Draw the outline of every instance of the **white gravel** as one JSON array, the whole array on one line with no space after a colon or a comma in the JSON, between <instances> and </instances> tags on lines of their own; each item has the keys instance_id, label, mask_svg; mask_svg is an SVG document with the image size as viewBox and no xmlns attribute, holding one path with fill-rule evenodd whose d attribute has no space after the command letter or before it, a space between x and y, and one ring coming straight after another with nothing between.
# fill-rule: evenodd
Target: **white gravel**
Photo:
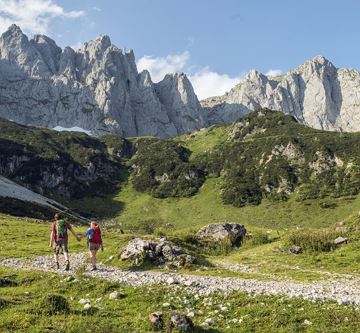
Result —
<instances>
[{"instance_id":1,"label":"white gravel","mask_svg":"<svg viewBox=\"0 0 360 333\"><path fill-rule=\"evenodd\" d=\"M261 281L253 279L234 278L207 276L188 275L168 272L138 271L126 270L105 266L100 264L97 271L89 271L90 266L86 263L86 254L73 254L71 257L71 269L68 273L62 270L56 270L53 264L51 256L44 256L26 260L13 258L5 259L0 259L0 265L14 269L29 270L33 269L64 274L74 274L77 269L86 268L85 275L91 277L95 277L126 284L135 287L151 284L170 284L174 288L182 288L199 295L206 295L215 292L224 292L226 293L234 291L246 292L250 294L277 295L281 295L289 297L299 297L310 300L317 301L331 300L343 305L351 304L356 305L360 305L360 287L359 278L355 277L340 279L336 277L325 281L309 283L300 283L285 281Z\"/></svg>"}]
</instances>

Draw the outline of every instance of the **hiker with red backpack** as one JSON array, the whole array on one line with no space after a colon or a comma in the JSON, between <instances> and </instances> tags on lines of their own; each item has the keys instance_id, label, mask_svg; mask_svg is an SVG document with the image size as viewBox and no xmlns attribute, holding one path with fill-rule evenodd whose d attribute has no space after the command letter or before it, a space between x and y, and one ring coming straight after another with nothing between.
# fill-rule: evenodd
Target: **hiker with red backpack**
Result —
<instances>
[{"instance_id":1,"label":"hiker with red backpack","mask_svg":"<svg viewBox=\"0 0 360 333\"><path fill-rule=\"evenodd\" d=\"M54 217L55 222L51 224L50 243L50 247L54 248L54 259L57 269L61 268L60 267L59 262L59 255L61 251L63 252L65 259L66 264L65 269L67 272L70 268L70 265L68 251L68 229L79 242L81 238L75 233L70 223L66 222L62 217L60 213L56 213Z\"/></svg>"},{"instance_id":2,"label":"hiker with red backpack","mask_svg":"<svg viewBox=\"0 0 360 333\"><path fill-rule=\"evenodd\" d=\"M102 233L100 226L94 221L93 220L90 224L90 228L81 236L83 237L87 237L88 243L89 252L92 264L92 271L97 270L96 261L96 255L98 250L101 249L102 252L103 250Z\"/></svg>"}]
</instances>

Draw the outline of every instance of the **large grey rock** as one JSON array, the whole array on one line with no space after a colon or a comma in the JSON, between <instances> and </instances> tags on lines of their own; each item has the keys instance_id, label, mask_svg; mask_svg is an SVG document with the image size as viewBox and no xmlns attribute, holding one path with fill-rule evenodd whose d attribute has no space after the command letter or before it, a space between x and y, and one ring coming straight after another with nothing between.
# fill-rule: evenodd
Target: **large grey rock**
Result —
<instances>
[{"instance_id":1,"label":"large grey rock","mask_svg":"<svg viewBox=\"0 0 360 333\"><path fill-rule=\"evenodd\" d=\"M42 35L37 35L30 41L17 25L12 25L0 38L0 116L27 125L53 128L57 126L66 128L79 127L89 131L95 135L113 133L123 136L136 136L149 135L161 137L173 136L196 130L206 125L199 102L190 83L184 74L175 74L167 75L164 80L155 85L147 71L138 74L133 51L120 49L111 44L110 37L101 34L96 39L84 44L79 50L75 51L69 47L61 50L52 39Z\"/></svg>"},{"instance_id":2,"label":"large grey rock","mask_svg":"<svg viewBox=\"0 0 360 333\"><path fill-rule=\"evenodd\" d=\"M204 239L211 240L217 242L224 240L229 240L232 245L236 245L240 244L247 232L244 226L240 224L232 223L226 223L224 224L210 224L200 229L197 233L197 237Z\"/></svg>"},{"instance_id":3,"label":"large grey rock","mask_svg":"<svg viewBox=\"0 0 360 333\"><path fill-rule=\"evenodd\" d=\"M187 331L192 329L194 325L191 319L185 315L180 314L176 314L171 316L169 322L168 327L171 332L173 328L175 328L182 331Z\"/></svg>"},{"instance_id":4,"label":"large grey rock","mask_svg":"<svg viewBox=\"0 0 360 333\"><path fill-rule=\"evenodd\" d=\"M222 123L228 123L251 111L261 108L268 108L282 111L287 114L291 114L300 122L317 129L347 131L360 131L360 73L352 69L337 69L332 63L322 56L317 56L311 60L307 61L296 69L280 77L270 77L253 70L236 86L224 96L209 98L201 102L207 114L209 124Z\"/></svg>"},{"instance_id":5,"label":"large grey rock","mask_svg":"<svg viewBox=\"0 0 360 333\"><path fill-rule=\"evenodd\" d=\"M140 259L149 259L156 264L163 264L166 262L173 262L177 264L177 266L182 266L189 265L195 262L195 257L189 254L183 249L177 246L171 242L163 238L151 240L146 240L139 238L135 238L130 240L125 248L123 248L120 254L120 259L125 260L131 259L136 261L136 262Z\"/></svg>"}]
</instances>

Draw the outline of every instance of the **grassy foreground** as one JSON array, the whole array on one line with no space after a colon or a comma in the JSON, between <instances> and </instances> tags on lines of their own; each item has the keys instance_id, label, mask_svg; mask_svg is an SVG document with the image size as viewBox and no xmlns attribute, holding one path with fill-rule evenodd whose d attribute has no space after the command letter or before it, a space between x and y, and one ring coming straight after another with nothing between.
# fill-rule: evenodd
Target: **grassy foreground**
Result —
<instances>
[{"instance_id":1,"label":"grassy foreground","mask_svg":"<svg viewBox=\"0 0 360 333\"><path fill-rule=\"evenodd\" d=\"M66 277L49 273L26 271L16 271L0 267L0 280L12 281L10 284L0 284L0 332L151 332L151 327L147 319L148 314L154 311L163 311L166 322L172 314L194 312L194 332L203 332L206 327L212 332L356 332L360 322L360 309L352 306L341 306L331 302L315 303L299 299L290 299L282 297L254 296L241 293L234 293L228 296L218 295L196 298L192 295L163 286L132 288L114 283L88 278L79 273L75 281L68 281ZM285 230L271 231L268 235L278 239L267 244L246 242L243 247L221 255L204 255L210 264L224 263L248 265L257 269L255 273L239 274L215 267L204 267L190 273L263 278L263 274L285 279L309 280L322 279L324 272L333 272L359 274L359 244L358 233L354 233L354 237L348 245L331 252L321 253L305 253L295 256L278 249L283 246L286 234ZM23 218L16 218L0 214L0 233L7 240L0 249L0 257L29 257L52 253L48 246L49 223ZM104 230L105 252L99 254L99 259L109 265L121 265L115 256L130 234L118 234L114 228ZM61 314L49 315L43 305L43 299L49 294L59 294L65 297L70 307L70 311L67 315ZM177 228L168 230L169 238L185 241L194 228L187 223ZM85 241L80 243L70 236L70 252L85 252ZM109 300L109 293L116 290L123 292L124 298L117 300ZM93 309L86 311L78 301L82 298L89 299ZM266 234L267 229L256 227L259 223L249 227L252 233ZM209 327L203 323L208 318L213 319L217 325ZM347 218L346 225L358 223L358 217ZM86 229L82 227L75 227L76 232L81 233ZM357 200L349 201L349 205L355 204ZM156 234L164 228L152 232Z\"/></svg>"},{"instance_id":2,"label":"grassy foreground","mask_svg":"<svg viewBox=\"0 0 360 333\"><path fill-rule=\"evenodd\" d=\"M153 311L163 311L166 321L172 313L183 313L194 312L193 320L195 325L193 332L202 332L209 327L203 323L206 318L212 318L216 324L210 328L210 332L339 332L356 332L360 323L360 310L351 306L342 306L332 303L314 303L299 299L287 299L279 297L251 296L241 293L235 293L228 296L217 295L197 298L192 295L181 292L176 292L166 287L157 286L144 288L130 288L123 285L78 276L74 282L58 275L33 272L21 272L0 268L0 278L6 278L12 285L0 287L0 332L148 332L152 331L146 316ZM47 306L42 306L44 297L49 294L61 294L70 305L70 312L66 314L47 314ZM114 290L123 292L123 298L118 300L110 300L108 294ZM93 308L85 311L79 300L83 298L89 299Z\"/></svg>"}]
</instances>

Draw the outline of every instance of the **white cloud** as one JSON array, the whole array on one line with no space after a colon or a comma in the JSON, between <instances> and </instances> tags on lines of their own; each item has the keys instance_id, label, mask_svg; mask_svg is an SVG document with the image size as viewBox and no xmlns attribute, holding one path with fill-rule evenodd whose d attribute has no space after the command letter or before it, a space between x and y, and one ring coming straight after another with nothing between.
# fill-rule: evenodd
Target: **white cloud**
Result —
<instances>
[{"instance_id":1,"label":"white cloud","mask_svg":"<svg viewBox=\"0 0 360 333\"><path fill-rule=\"evenodd\" d=\"M265 73L265 75L270 76L279 76L283 74L283 71L279 69L270 69L269 71Z\"/></svg>"},{"instance_id":2,"label":"white cloud","mask_svg":"<svg viewBox=\"0 0 360 333\"><path fill-rule=\"evenodd\" d=\"M169 55L165 57L144 56L137 61L137 67L140 72L145 69L149 71L154 82L157 82L163 79L166 74L171 73L178 72L182 72L186 69L190 56L189 51L184 52L179 54L175 54Z\"/></svg>"},{"instance_id":3,"label":"white cloud","mask_svg":"<svg viewBox=\"0 0 360 333\"><path fill-rule=\"evenodd\" d=\"M84 15L84 11L65 11L64 8L58 5L52 0L0 0L0 31L2 32L6 30L10 25L14 23L20 26L25 32L32 33L47 33L50 20L57 17L70 18L77 18Z\"/></svg>"},{"instance_id":4,"label":"white cloud","mask_svg":"<svg viewBox=\"0 0 360 333\"><path fill-rule=\"evenodd\" d=\"M226 74L220 74L216 72L212 71L208 68L204 68L204 69L189 76L189 78L199 99L201 100L205 98L214 96L223 95L237 84L243 77L231 77Z\"/></svg>"},{"instance_id":5,"label":"white cloud","mask_svg":"<svg viewBox=\"0 0 360 333\"><path fill-rule=\"evenodd\" d=\"M186 51L182 53L169 55L165 57L144 56L137 61L137 66L139 71L146 69L150 72L153 81L157 82L163 79L166 74L177 72L186 72L193 85L195 92L200 100L208 97L221 95L228 91L238 83L241 77L231 77L226 74L220 74L211 70L209 67L203 67L199 68L198 66L194 67L190 66L190 53Z\"/></svg>"}]
</instances>

